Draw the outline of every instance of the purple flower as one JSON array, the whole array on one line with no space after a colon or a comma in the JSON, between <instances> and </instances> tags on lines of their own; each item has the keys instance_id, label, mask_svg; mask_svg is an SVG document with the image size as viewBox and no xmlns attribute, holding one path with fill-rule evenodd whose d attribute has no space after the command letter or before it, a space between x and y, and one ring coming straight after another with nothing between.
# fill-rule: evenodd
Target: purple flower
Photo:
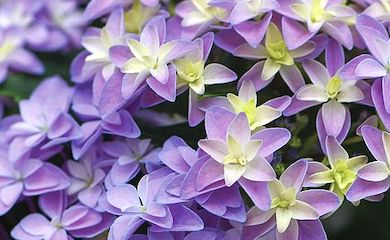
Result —
<instances>
[{"instance_id":1,"label":"purple flower","mask_svg":"<svg viewBox=\"0 0 390 240\"><path fill-rule=\"evenodd\" d=\"M360 15L357 19L356 27L365 44L372 55L361 61L356 67L356 75L360 77L373 78L382 77L383 84L383 88L386 89L390 88L390 83L389 79L390 77L388 73L390 61L390 40L389 35L386 28L380 23L376 20L371 17L364 15ZM385 105L384 105L387 112L390 112L390 95L387 91L383 91L383 98Z\"/></svg>"},{"instance_id":2,"label":"purple flower","mask_svg":"<svg viewBox=\"0 0 390 240\"><path fill-rule=\"evenodd\" d=\"M226 186L231 186L238 181L259 208L266 208L270 203L267 198L268 194L266 190L266 182L274 180L276 175L269 162L272 158L273 153L287 143L291 135L288 130L281 128L270 128L262 130L252 135L250 129L248 120L245 114L241 113L236 116L234 113L218 108L210 108L206 114L205 122L208 139L202 140L198 143L201 149L207 153L211 158L206 160L198 171L193 173L196 180L195 187L197 191L210 187L223 180ZM259 191L263 191L264 196L260 196Z\"/></svg>"},{"instance_id":3,"label":"purple flower","mask_svg":"<svg viewBox=\"0 0 390 240\"><path fill-rule=\"evenodd\" d=\"M10 70L14 70L34 74L39 74L43 73L44 69L43 65L37 58L37 57L28 51L23 47L24 42L23 37L23 33L21 29L14 27L4 30L0 30L0 83L5 80Z\"/></svg>"},{"instance_id":4,"label":"purple flower","mask_svg":"<svg viewBox=\"0 0 390 240\"><path fill-rule=\"evenodd\" d=\"M72 107L73 111L77 113L84 122L81 127L81 131L83 135L82 138L73 141L72 146L73 158L78 159L96 142L97 142L103 133L131 138L137 138L140 134L140 130L129 112L125 109L113 112L103 117L97 106L100 101L96 95L101 94L95 87L93 94L89 84L86 85L79 85L75 92L73 99L73 105Z\"/></svg>"},{"instance_id":5,"label":"purple flower","mask_svg":"<svg viewBox=\"0 0 390 240\"><path fill-rule=\"evenodd\" d=\"M248 119L245 114L241 113L230 123L224 139L210 139L206 139L199 141L199 147L219 163L223 165L225 182L228 187L232 186L237 181L242 177L248 180L255 181L271 181L275 178L275 174L268 161L261 156L257 156L263 142L255 137L251 135Z\"/></svg>"},{"instance_id":6,"label":"purple flower","mask_svg":"<svg viewBox=\"0 0 390 240\"><path fill-rule=\"evenodd\" d=\"M79 202L93 209L98 207L98 199L104 193L103 181L106 175L102 168L99 167L99 163L96 159L98 157L96 153L93 149L88 152L77 162L69 159L66 163L67 171L68 169L71 184L67 190L67 194L70 195L76 194Z\"/></svg>"},{"instance_id":7,"label":"purple flower","mask_svg":"<svg viewBox=\"0 0 390 240\"><path fill-rule=\"evenodd\" d=\"M59 48L74 47L80 47L82 31L86 23L82 16L82 12L78 8L78 4L76 0L67 1L61 0L55 0L53 1L49 1L41 11L38 16L38 20L42 21L45 26L46 24L47 34L47 41L35 47L45 50L55 50Z\"/></svg>"},{"instance_id":8,"label":"purple flower","mask_svg":"<svg viewBox=\"0 0 390 240\"><path fill-rule=\"evenodd\" d=\"M309 180L310 184L320 185L329 184L330 182L330 190L337 194L340 198L342 200L345 194L348 194L349 189L356 179L358 170L362 168L366 164L368 160L366 156L362 155L350 158L347 152L334 137L328 136L326 139L326 147L327 151L326 154L329 162L330 168L320 163L309 163L309 165L315 165L309 167L316 170L310 172Z\"/></svg>"},{"instance_id":9,"label":"purple flower","mask_svg":"<svg viewBox=\"0 0 390 240\"><path fill-rule=\"evenodd\" d=\"M100 73L106 81L114 74L115 66L110 59L110 55L109 52L110 48L116 45L121 45L125 43L124 36L125 38L125 29L124 14L122 9L118 9L111 14L107 21L106 25L101 29L91 28L84 35L81 43L88 53L84 52L79 55L79 57L74 60L72 72L74 80L78 82L88 80L97 73ZM85 61L84 63L78 62L82 60Z\"/></svg>"},{"instance_id":10,"label":"purple flower","mask_svg":"<svg viewBox=\"0 0 390 240\"><path fill-rule=\"evenodd\" d=\"M163 163L165 163L173 172L166 175L163 180L155 200L159 203L171 204L192 201L186 196L185 192L188 192L189 187L188 185L192 180L193 173L199 171L198 167L208 159L207 156L200 156L199 151L194 150L186 144L184 140L174 136L166 141L159 155ZM210 188L206 188L198 193L192 193L197 196L191 196L200 206L209 212L223 218L233 220L239 222L244 222L246 218L245 206L237 186L228 188L223 184ZM226 200L220 203L220 199L224 199Z\"/></svg>"},{"instance_id":11,"label":"purple flower","mask_svg":"<svg viewBox=\"0 0 390 240\"><path fill-rule=\"evenodd\" d=\"M32 213L21 220L13 229L11 233L12 237L19 240L54 239L60 239L62 240L76 238L91 238L96 236L107 229L113 220L112 216L106 213L101 214L87 207L78 204L70 206L64 193L62 192L56 192L44 195L39 198L39 206L43 212L50 220L40 213Z\"/></svg>"},{"instance_id":12,"label":"purple flower","mask_svg":"<svg viewBox=\"0 0 390 240\"><path fill-rule=\"evenodd\" d=\"M68 176L60 169L51 163L41 161L41 160L32 158L20 159L16 161L12 161L8 156L8 149L4 147L0 151L0 215L3 215L9 211L14 205L21 195L28 196L32 196L60 190L67 188L70 185Z\"/></svg>"},{"instance_id":13,"label":"purple flower","mask_svg":"<svg viewBox=\"0 0 390 240\"><path fill-rule=\"evenodd\" d=\"M387 191L390 186L389 170L390 152L390 135L388 132L380 130L371 126L363 126L361 129L362 136L367 146L377 161L371 162L364 166L357 173L358 179L352 184L346 195L347 199L351 201L358 201L362 199L380 194Z\"/></svg>"},{"instance_id":14,"label":"purple flower","mask_svg":"<svg viewBox=\"0 0 390 240\"><path fill-rule=\"evenodd\" d=\"M257 95L255 87L252 81L248 79L242 81L239 91L238 96L231 93L227 94L227 97L219 97L205 98L200 101L199 106L200 109L206 112L208 108L217 106L225 109L237 114L241 112L245 113L249 122L250 127L251 131L259 130L263 129L265 125L273 121L281 116L283 111L287 108L291 101L290 97L284 96L272 99L261 105L257 106Z\"/></svg>"},{"instance_id":15,"label":"purple flower","mask_svg":"<svg viewBox=\"0 0 390 240\"><path fill-rule=\"evenodd\" d=\"M317 61L313 60L307 60L303 63L303 67L310 79L312 83L302 86L294 95L291 103L288 108L284 111L284 115L290 116L304 109L317 105L322 104L321 110L317 113L317 130L319 137L321 146L324 152L326 152L325 139L328 136L334 136L341 142L345 139L351 124L349 109L342 104L356 102L367 105L372 105L370 89L370 85L361 80L357 80L354 73L350 73L356 64L360 59L353 60L344 65L344 53L340 44L333 40L330 40L326 49L326 67Z\"/></svg>"},{"instance_id":16,"label":"purple flower","mask_svg":"<svg viewBox=\"0 0 390 240\"><path fill-rule=\"evenodd\" d=\"M304 85L304 81L301 75L295 75L300 72L295 65L295 59L307 56L315 50L316 45L313 41L309 41L297 48L291 50L286 47L285 41L279 29L276 24L270 23L267 29L264 45L259 45L258 47L254 48L247 43L245 43L237 47L233 51L233 55L250 59L266 59L259 62L255 65L261 67L261 75L251 81L271 81L278 72L279 72L284 80L292 91L295 91L303 85ZM257 85L263 83L258 83Z\"/></svg>"},{"instance_id":17,"label":"purple flower","mask_svg":"<svg viewBox=\"0 0 390 240\"><path fill-rule=\"evenodd\" d=\"M335 194L325 190L308 190L302 191L302 186L308 165L306 161L302 160L293 164L283 172L279 179L268 183L269 190L271 195L272 201L271 207L265 211L255 207L248 212L248 218L242 233L241 239L249 240L253 240L265 235L269 236L273 239L290 239L294 240L301 239L326 239L326 235L319 219L319 217L336 210L339 205L339 199Z\"/></svg>"},{"instance_id":18,"label":"purple flower","mask_svg":"<svg viewBox=\"0 0 390 240\"><path fill-rule=\"evenodd\" d=\"M133 179L138 173L140 171L141 163L146 165L147 170L150 170L154 167L152 166L157 164L159 160L158 154L160 151L160 149L153 146L150 139L125 139L121 141L119 139L115 141L103 143L102 147L104 152L109 155L109 158L115 159L115 161L105 179L105 186L109 188L126 183Z\"/></svg>"},{"instance_id":19,"label":"purple flower","mask_svg":"<svg viewBox=\"0 0 390 240\"><path fill-rule=\"evenodd\" d=\"M14 123L11 127L15 132L15 136L21 136L26 139L24 142L26 147L31 148L43 143L42 148L47 148L67 142L82 137L80 128L76 122L68 112L70 102L72 95L72 91L60 77L52 77L43 81L34 91L28 100L22 100L19 105L21 117L21 121ZM63 94L58 95L59 91Z\"/></svg>"},{"instance_id":20,"label":"purple flower","mask_svg":"<svg viewBox=\"0 0 390 240\"><path fill-rule=\"evenodd\" d=\"M0 223L0 235L19 240L67 240L102 237L111 240L263 240L327 240L321 219L333 214L346 199L357 206L360 200L380 201L390 186L390 93L390 70L389 4L384 0L297 0L185 0L177 2L166 0L34 0L0 0L0 84L12 73L41 74L44 66L29 50L38 51L44 59L49 51L61 51L65 57L73 48L83 48L71 63L70 72L72 87L56 76L43 80L27 99L19 101L24 92L14 91L15 83L7 82L0 89L7 99L0 97L0 215L7 221L22 202L29 208L24 217L8 234ZM351 155L340 145L356 144L362 138L376 161L368 162L366 155ZM317 157L324 153L322 162L307 158L292 161L300 154ZM316 105L316 117L312 114L296 114ZM204 121L205 129L199 132L199 128L183 130L184 125L195 127ZM315 117L316 131L308 127ZM321 151L312 140L318 137ZM292 91L293 97L286 96L285 91ZM188 108L187 119L182 115ZM280 79L286 86L278 86ZM365 106L356 108L356 102ZM362 110L356 117L350 115Z\"/></svg>"},{"instance_id":21,"label":"purple flower","mask_svg":"<svg viewBox=\"0 0 390 240\"><path fill-rule=\"evenodd\" d=\"M282 22L286 43L289 49L293 49L300 46L316 34L321 29L348 49L352 49L353 45L353 40L352 33L348 25L353 24L356 16L356 12L352 8L345 5L340 1L314 0L316 1L306 0L287 0L281 7L275 10L284 15ZM297 21L305 23L305 27L295 21Z\"/></svg>"},{"instance_id":22,"label":"purple flower","mask_svg":"<svg viewBox=\"0 0 390 240\"><path fill-rule=\"evenodd\" d=\"M177 76L177 89L179 93L189 89L189 104L188 121L190 126L194 126L204 119L204 113L198 109L198 95L203 95L205 92L205 85L220 84L230 82L236 80L237 76L233 71L221 64L213 63L206 65L205 64L210 54L214 38L213 33L208 33L193 41L197 44L197 48L187 54L182 58L175 60L174 64L176 68Z\"/></svg>"},{"instance_id":23,"label":"purple flower","mask_svg":"<svg viewBox=\"0 0 390 240\"><path fill-rule=\"evenodd\" d=\"M161 231L194 231L203 229L203 221L193 211L181 204L176 204L170 205L160 204L155 201L155 197L161 183L160 179L161 171L157 170L150 175L145 175L140 181L137 190L134 186L127 184L120 185L110 189L107 193L105 199L102 199L101 204L107 211L120 216L114 222L110 229L109 235L108 239L124 239L128 238L146 221L151 223L156 230ZM162 169L163 173L166 169Z\"/></svg>"},{"instance_id":24,"label":"purple flower","mask_svg":"<svg viewBox=\"0 0 390 240\"><path fill-rule=\"evenodd\" d=\"M184 40L174 40L166 42L166 23L164 17L160 16L149 21L144 28L140 36L139 40L135 39L131 39L127 40L128 47L127 51L130 51L130 56L121 66L121 72L125 73L122 84L122 93L125 98L131 97L138 88L146 81L147 85L159 96L169 101L174 101L176 96L176 76L174 66L169 63L182 56L196 48L194 43ZM119 52L125 49L118 49L118 55L113 54L113 61L121 62Z\"/></svg>"}]
</instances>

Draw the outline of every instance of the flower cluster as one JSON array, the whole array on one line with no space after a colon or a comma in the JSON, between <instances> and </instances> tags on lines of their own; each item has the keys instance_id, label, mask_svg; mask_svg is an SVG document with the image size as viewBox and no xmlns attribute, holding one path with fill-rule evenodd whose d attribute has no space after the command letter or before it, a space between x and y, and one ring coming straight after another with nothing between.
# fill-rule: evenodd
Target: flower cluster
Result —
<instances>
[{"instance_id":1,"label":"flower cluster","mask_svg":"<svg viewBox=\"0 0 390 240\"><path fill-rule=\"evenodd\" d=\"M254 240L258 239L297 240L328 239L320 219L330 216L347 200L357 206L361 200L380 201L390 186L390 40L389 34L390 2L386 0L358 0L349 2L341 0L187 0L176 2L152 0L92 0L86 3L74 0L0 0L0 82L6 79L10 70L36 74L43 73L45 67L31 51L59 51L80 47L84 49L71 61L69 82L58 76L51 76L40 82L27 99L19 100L17 114L7 108L4 115L0 113L0 216L5 219L20 206L28 206L29 211L7 231L14 240L41 240L92 238L99 236L112 240L151 240L155 239L200 240ZM365 155L351 151L350 145L356 143L366 147ZM172 126L176 129L166 137L164 130ZM178 131L178 126L184 126L188 137ZM0 239L4 227L0 220ZM10 100L0 96L0 102ZM310 123L316 127L310 133ZM362 110L376 115L362 114Z\"/></svg>"},{"instance_id":2,"label":"flower cluster","mask_svg":"<svg viewBox=\"0 0 390 240\"><path fill-rule=\"evenodd\" d=\"M0 2L0 83L4 81L7 77L9 72L22 72L32 74L41 74L45 71L42 63L32 51L41 52L68 50L79 47L83 29L88 22L82 17L82 11L78 7L80 3L76 0L36 0L32 1L26 0L4 0Z\"/></svg>"}]
</instances>

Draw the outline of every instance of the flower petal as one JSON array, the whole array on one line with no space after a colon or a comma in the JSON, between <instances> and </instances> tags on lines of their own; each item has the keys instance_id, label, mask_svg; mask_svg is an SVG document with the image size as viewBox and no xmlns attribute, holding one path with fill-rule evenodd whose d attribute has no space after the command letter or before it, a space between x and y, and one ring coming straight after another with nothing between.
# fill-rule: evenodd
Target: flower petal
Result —
<instances>
[{"instance_id":1,"label":"flower petal","mask_svg":"<svg viewBox=\"0 0 390 240\"><path fill-rule=\"evenodd\" d=\"M226 186L230 187L231 186L236 182L239 180L246 170L246 167L242 166L238 164L228 164L224 165L224 175Z\"/></svg>"},{"instance_id":2,"label":"flower petal","mask_svg":"<svg viewBox=\"0 0 390 240\"><path fill-rule=\"evenodd\" d=\"M318 85L314 85L308 84L300 89L297 94L297 99L303 101L307 101L326 102L328 99L328 97L323 87L322 87Z\"/></svg>"},{"instance_id":3,"label":"flower petal","mask_svg":"<svg viewBox=\"0 0 390 240\"><path fill-rule=\"evenodd\" d=\"M280 70L281 66L281 64L277 63L271 59L269 58L267 58L264 64L264 66L261 74L261 78L265 81L270 79Z\"/></svg>"},{"instance_id":4,"label":"flower petal","mask_svg":"<svg viewBox=\"0 0 390 240\"><path fill-rule=\"evenodd\" d=\"M388 166L383 162L379 161L375 161L369 163L358 171L358 176L363 179L368 181L379 182L384 180L388 178L389 176L388 170Z\"/></svg>"},{"instance_id":5,"label":"flower petal","mask_svg":"<svg viewBox=\"0 0 390 240\"><path fill-rule=\"evenodd\" d=\"M205 67L203 74L204 78L204 81L206 85L217 84L225 83L233 81L237 79L237 75L231 70L222 64L212 63Z\"/></svg>"},{"instance_id":6,"label":"flower petal","mask_svg":"<svg viewBox=\"0 0 390 240\"><path fill-rule=\"evenodd\" d=\"M228 154L228 151L227 146L225 142L221 140L211 139L202 139L204 140L200 140L198 144L200 148L217 161L221 163L224 161L224 157Z\"/></svg>"},{"instance_id":7,"label":"flower petal","mask_svg":"<svg viewBox=\"0 0 390 240\"><path fill-rule=\"evenodd\" d=\"M308 60L303 63L303 67L305 71L308 75L310 79L315 85L319 85L320 86L325 87L331 77L326 67L317 61L313 60Z\"/></svg>"},{"instance_id":8,"label":"flower petal","mask_svg":"<svg viewBox=\"0 0 390 240\"><path fill-rule=\"evenodd\" d=\"M341 203L338 196L335 194L329 191L321 189L311 189L313 190L308 190L301 192L297 195L297 200L303 201L304 202L308 204L314 209L315 209L320 216L336 211L338 207L339 207Z\"/></svg>"},{"instance_id":9,"label":"flower petal","mask_svg":"<svg viewBox=\"0 0 390 240\"><path fill-rule=\"evenodd\" d=\"M246 170L243 175L243 177L249 180L254 181L272 181L276 179L276 174L272 167L264 158L260 157L257 157L248 163Z\"/></svg>"},{"instance_id":10,"label":"flower petal","mask_svg":"<svg viewBox=\"0 0 390 240\"><path fill-rule=\"evenodd\" d=\"M338 160L344 161L350 158L347 152L336 139L336 138L332 136L328 136L326 139L326 144L327 154L329 162L332 167L335 165L336 161L340 161Z\"/></svg>"},{"instance_id":11,"label":"flower petal","mask_svg":"<svg viewBox=\"0 0 390 240\"><path fill-rule=\"evenodd\" d=\"M355 72L358 77L362 77L373 78L385 76L387 74L387 70L377 61L372 58L367 58L360 62L357 66Z\"/></svg>"}]
</instances>

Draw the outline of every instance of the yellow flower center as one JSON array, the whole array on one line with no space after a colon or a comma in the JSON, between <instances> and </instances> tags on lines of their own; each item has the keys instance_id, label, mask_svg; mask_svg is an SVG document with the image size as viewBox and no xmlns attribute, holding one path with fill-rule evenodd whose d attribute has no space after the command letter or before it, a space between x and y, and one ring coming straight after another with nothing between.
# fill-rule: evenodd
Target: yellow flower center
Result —
<instances>
[{"instance_id":1,"label":"yellow flower center","mask_svg":"<svg viewBox=\"0 0 390 240\"><path fill-rule=\"evenodd\" d=\"M242 166L248 165L247 164L248 162L245 156L243 155L237 155L231 153L226 156L225 155L224 162L222 163L227 164L238 164Z\"/></svg>"},{"instance_id":2,"label":"yellow flower center","mask_svg":"<svg viewBox=\"0 0 390 240\"><path fill-rule=\"evenodd\" d=\"M345 161L339 160L341 161L337 161L333 170L333 174L335 182L340 190L346 190L349 185L356 179L356 173L349 169Z\"/></svg>"},{"instance_id":3,"label":"yellow flower center","mask_svg":"<svg viewBox=\"0 0 390 240\"><path fill-rule=\"evenodd\" d=\"M285 190L280 193L280 196L274 198L271 203L271 208L288 208L295 205L296 203L295 189L294 188L290 188Z\"/></svg>"},{"instance_id":4,"label":"yellow flower center","mask_svg":"<svg viewBox=\"0 0 390 240\"><path fill-rule=\"evenodd\" d=\"M340 78L341 77L335 76L328 81L326 88L326 92L328 97L332 99L335 99L337 96L341 88L342 82Z\"/></svg>"},{"instance_id":5,"label":"yellow flower center","mask_svg":"<svg viewBox=\"0 0 390 240\"><path fill-rule=\"evenodd\" d=\"M193 3L200 12L201 12L207 17L211 19L215 17L220 19L225 18L226 18L228 14L226 10L222 8L218 7L211 6L209 5L207 0L192 0Z\"/></svg>"},{"instance_id":6,"label":"yellow flower center","mask_svg":"<svg viewBox=\"0 0 390 240\"><path fill-rule=\"evenodd\" d=\"M16 46L9 41L5 42L0 46L0 61L2 61L6 59L14 50Z\"/></svg>"},{"instance_id":7,"label":"yellow flower center","mask_svg":"<svg viewBox=\"0 0 390 240\"><path fill-rule=\"evenodd\" d=\"M158 58L154 58L150 56L142 56L142 61L145 66L149 69L156 69L158 66Z\"/></svg>"},{"instance_id":8,"label":"yellow flower center","mask_svg":"<svg viewBox=\"0 0 390 240\"><path fill-rule=\"evenodd\" d=\"M180 59L182 60L175 61L175 66L177 67L177 71L178 75L182 81L184 81L188 83L193 83L197 81L203 76L204 62L202 61L195 62L195 63L188 59Z\"/></svg>"},{"instance_id":9,"label":"yellow flower center","mask_svg":"<svg viewBox=\"0 0 390 240\"><path fill-rule=\"evenodd\" d=\"M153 16L156 14L159 9L158 8L154 8L144 7L139 0L136 0L133 4L130 10L126 12L124 16L125 20L125 26L126 32L140 34L143 26L145 22Z\"/></svg>"},{"instance_id":10,"label":"yellow flower center","mask_svg":"<svg viewBox=\"0 0 390 240\"><path fill-rule=\"evenodd\" d=\"M139 208L141 212L146 212L147 209L146 206L140 206Z\"/></svg>"},{"instance_id":11,"label":"yellow flower center","mask_svg":"<svg viewBox=\"0 0 390 240\"><path fill-rule=\"evenodd\" d=\"M267 30L266 37L265 45L269 58L280 64L287 65L293 65L294 63L293 57L291 56L290 52L287 47L281 33L276 25L272 23L273 24L270 24Z\"/></svg>"},{"instance_id":12,"label":"yellow flower center","mask_svg":"<svg viewBox=\"0 0 390 240\"><path fill-rule=\"evenodd\" d=\"M321 2L324 0L312 0L312 4L311 15L310 14L311 21L315 23L318 22L322 21L325 17L325 9L321 6Z\"/></svg>"}]
</instances>

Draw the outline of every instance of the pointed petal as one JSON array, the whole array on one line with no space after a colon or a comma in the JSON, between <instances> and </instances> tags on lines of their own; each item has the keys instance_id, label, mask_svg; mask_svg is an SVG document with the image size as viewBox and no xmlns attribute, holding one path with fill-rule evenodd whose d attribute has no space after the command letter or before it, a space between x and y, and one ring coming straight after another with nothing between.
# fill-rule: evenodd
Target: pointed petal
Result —
<instances>
[{"instance_id":1,"label":"pointed petal","mask_svg":"<svg viewBox=\"0 0 390 240\"><path fill-rule=\"evenodd\" d=\"M296 96L298 100L304 101L308 101L325 102L328 100L328 97L323 87L318 85L316 85L308 84L300 89L297 94Z\"/></svg>"},{"instance_id":2,"label":"pointed petal","mask_svg":"<svg viewBox=\"0 0 390 240\"><path fill-rule=\"evenodd\" d=\"M293 212L292 218L293 218L297 220L314 220L319 218L319 215L315 209L314 209L308 204L302 201L298 201L300 200L296 201L295 205L291 207L291 208Z\"/></svg>"},{"instance_id":3,"label":"pointed petal","mask_svg":"<svg viewBox=\"0 0 390 240\"><path fill-rule=\"evenodd\" d=\"M206 85L213 84L218 84L225 83L233 81L237 79L237 75L231 70L223 65L215 63L214 63L207 65L204 70L204 81Z\"/></svg>"},{"instance_id":4,"label":"pointed petal","mask_svg":"<svg viewBox=\"0 0 390 240\"><path fill-rule=\"evenodd\" d=\"M321 109L322 116L324 124L324 125L327 135L335 136L336 137L339 135L343 128L345 121L347 118L347 109L340 103L333 100L332 100L324 104L323 104L323 105Z\"/></svg>"},{"instance_id":5,"label":"pointed petal","mask_svg":"<svg viewBox=\"0 0 390 240\"><path fill-rule=\"evenodd\" d=\"M342 91L338 94L337 99L340 102L344 102L348 103L352 102L356 102L364 99L364 93L356 86L349 86L348 89L346 89Z\"/></svg>"},{"instance_id":6,"label":"pointed petal","mask_svg":"<svg viewBox=\"0 0 390 240\"><path fill-rule=\"evenodd\" d=\"M247 168L238 164L226 164L228 165L224 165L224 175L226 186L230 187L231 186L241 178L241 177L244 173L246 169Z\"/></svg>"},{"instance_id":7,"label":"pointed petal","mask_svg":"<svg viewBox=\"0 0 390 240\"><path fill-rule=\"evenodd\" d=\"M329 162L332 167L335 165L336 161L341 160L343 161L349 159L349 156L347 152L333 136L328 136L326 139L326 144L327 154L329 161Z\"/></svg>"},{"instance_id":8,"label":"pointed petal","mask_svg":"<svg viewBox=\"0 0 390 240\"><path fill-rule=\"evenodd\" d=\"M316 210L319 216L320 216L336 211L337 209L340 205L341 204L338 196L335 194L329 191L320 189L315 189L311 190L308 190L298 193L297 197L297 201L298 200L302 201L308 204L314 209Z\"/></svg>"},{"instance_id":9,"label":"pointed petal","mask_svg":"<svg viewBox=\"0 0 390 240\"><path fill-rule=\"evenodd\" d=\"M272 181L276 179L276 174L272 167L264 158L260 157L257 157L247 164L247 168L243 175L243 177L249 180L254 181Z\"/></svg>"},{"instance_id":10,"label":"pointed petal","mask_svg":"<svg viewBox=\"0 0 390 240\"><path fill-rule=\"evenodd\" d=\"M373 78L385 76L387 73L386 69L377 61L371 58L367 58L359 63L357 66L355 71L357 76L360 77L364 77Z\"/></svg>"},{"instance_id":11,"label":"pointed petal","mask_svg":"<svg viewBox=\"0 0 390 240\"><path fill-rule=\"evenodd\" d=\"M311 81L316 85L323 86L321 87L326 87L326 86L328 82L331 77L328 72L327 68L317 61L313 60L308 60L303 63L303 67L305 71L308 75Z\"/></svg>"},{"instance_id":12,"label":"pointed petal","mask_svg":"<svg viewBox=\"0 0 390 240\"><path fill-rule=\"evenodd\" d=\"M308 162L304 160L300 160L291 165L284 171L280 177L280 180L285 187L288 188L292 187L295 189L296 193L300 191L305 177L308 166Z\"/></svg>"},{"instance_id":13,"label":"pointed petal","mask_svg":"<svg viewBox=\"0 0 390 240\"><path fill-rule=\"evenodd\" d=\"M389 176L388 169L387 165L383 162L379 161L375 161L369 163L358 171L358 176L362 179L368 181L379 182L384 180L388 178Z\"/></svg>"},{"instance_id":14,"label":"pointed petal","mask_svg":"<svg viewBox=\"0 0 390 240\"><path fill-rule=\"evenodd\" d=\"M305 82L303 77L296 65L293 65L289 66L282 66L280 70L279 69L279 73L290 89L291 91L295 93L296 92L302 87L305 85Z\"/></svg>"},{"instance_id":15,"label":"pointed petal","mask_svg":"<svg viewBox=\"0 0 390 240\"><path fill-rule=\"evenodd\" d=\"M224 161L224 157L228 154L227 146L225 142L221 140L211 139L202 139L204 140L200 140L198 144L200 148L212 157L212 158L221 163Z\"/></svg>"},{"instance_id":16,"label":"pointed petal","mask_svg":"<svg viewBox=\"0 0 390 240\"><path fill-rule=\"evenodd\" d=\"M280 70L281 66L280 64L275 62L269 58L267 58L264 64L263 70L261 74L261 78L266 81L267 80L268 80L275 76L276 73Z\"/></svg>"}]
</instances>

